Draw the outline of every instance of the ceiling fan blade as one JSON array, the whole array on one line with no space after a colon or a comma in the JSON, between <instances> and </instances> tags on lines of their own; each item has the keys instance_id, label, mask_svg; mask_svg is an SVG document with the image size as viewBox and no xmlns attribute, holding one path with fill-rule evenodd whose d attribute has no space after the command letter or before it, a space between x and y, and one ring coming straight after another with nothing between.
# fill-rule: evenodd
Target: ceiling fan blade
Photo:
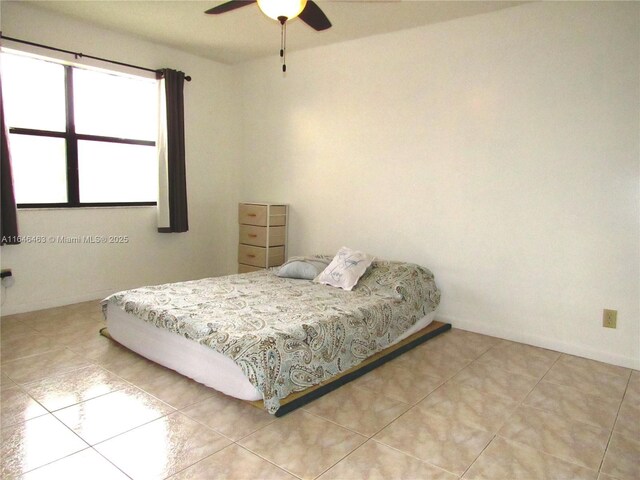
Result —
<instances>
[{"instance_id":1,"label":"ceiling fan blade","mask_svg":"<svg viewBox=\"0 0 640 480\"><path fill-rule=\"evenodd\" d=\"M205 11L206 14L220 14L240 8L251 4L256 3L257 0L232 0L217 6Z\"/></svg>"},{"instance_id":2,"label":"ceiling fan blade","mask_svg":"<svg viewBox=\"0 0 640 480\"><path fill-rule=\"evenodd\" d=\"M318 31L326 30L332 26L332 24L317 4L312 0L308 0L304 10L299 14L299 18L313 28Z\"/></svg>"}]
</instances>

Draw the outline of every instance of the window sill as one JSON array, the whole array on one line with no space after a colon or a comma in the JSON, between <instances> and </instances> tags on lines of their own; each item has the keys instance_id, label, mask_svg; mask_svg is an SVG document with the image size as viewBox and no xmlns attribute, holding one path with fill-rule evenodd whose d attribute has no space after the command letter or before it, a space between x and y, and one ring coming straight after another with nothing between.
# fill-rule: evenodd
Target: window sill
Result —
<instances>
[{"instance_id":1,"label":"window sill","mask_svg":"<svg viewBox=\"0 0 640 480\"><path fill-rule=\"evenodd\" d=\"M18 207L17 210L18 212L25 211L57 211L90 210L99 209L97 210L112 209L129 209L152 208L156 208L156 205L110 205L98 206L92 205L90 206L84 206L64 207L60 206L50 207L42 207L38 206L30 207Z\"/></svg>"}]
</instances>

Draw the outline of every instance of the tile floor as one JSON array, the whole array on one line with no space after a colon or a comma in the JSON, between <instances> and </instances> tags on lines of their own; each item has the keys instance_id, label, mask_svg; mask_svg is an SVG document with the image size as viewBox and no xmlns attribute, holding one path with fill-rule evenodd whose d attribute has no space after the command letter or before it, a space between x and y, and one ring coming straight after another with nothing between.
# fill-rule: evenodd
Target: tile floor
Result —
<instances>
[{"instance_id":1,"label":"tile floor","mask_svg":"<svg viewBox=\"0 0 640 480\"><path fill-rule=\"evenodd\" d=\"M277 419L243 402L231 399L151 362L98 335L103 318L95 301L80 304L6 317L1 322L0 406L2 446L1 477L33 479L146 479L170 477L176 479L453 479L522 480L553 479L640 480L640 372L454 329L299 410Z\"/></svg>"}]
</instances>

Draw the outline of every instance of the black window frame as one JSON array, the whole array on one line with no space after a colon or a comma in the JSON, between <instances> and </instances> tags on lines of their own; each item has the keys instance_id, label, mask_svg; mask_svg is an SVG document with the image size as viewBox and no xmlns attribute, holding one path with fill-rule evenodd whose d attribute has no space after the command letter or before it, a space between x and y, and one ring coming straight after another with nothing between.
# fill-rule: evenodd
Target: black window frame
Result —
<instances>
[{"instance_id":1,"label":"black window frame","mask_svg":"<svg viewBox=\"0 0 640 480\"><path fill-rule=\"evenodd\" d=\"M156 146L156 142L152 141L76 133L75 122L73 85L73 72L77 67L63 64L65 85L65 105L66 123L64 132L18 127L9 127L9 133L13 134L59 138L65 139L66 153L66 164L67 202L59 203L17 203L17 209L32 208L67 208L145 206L156 206L158 201L136 202L80 202L80 189L78 167L78 140L84 140L123 144L150 146Z\"/></svg>"}]
</instances>

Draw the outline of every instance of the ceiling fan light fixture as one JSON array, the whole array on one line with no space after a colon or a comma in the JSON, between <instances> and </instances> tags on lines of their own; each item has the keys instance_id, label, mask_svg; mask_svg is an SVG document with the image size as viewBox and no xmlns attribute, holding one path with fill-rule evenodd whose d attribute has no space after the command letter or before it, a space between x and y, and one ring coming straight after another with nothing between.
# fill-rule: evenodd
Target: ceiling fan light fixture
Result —
<instances>
[{"instance_id":1,"label":"ceiling fan light fixture","mask_svg":"<svg viewBox=\"0 0 640 480\"><path fill-rule=\"evenodd\" d=\"M280 21L281 17L285 17L286 20L290 20L298 16L306 6L307 0L257 0L258 6L264 14L273 19Z\"/></svg>"}]
</instances>

